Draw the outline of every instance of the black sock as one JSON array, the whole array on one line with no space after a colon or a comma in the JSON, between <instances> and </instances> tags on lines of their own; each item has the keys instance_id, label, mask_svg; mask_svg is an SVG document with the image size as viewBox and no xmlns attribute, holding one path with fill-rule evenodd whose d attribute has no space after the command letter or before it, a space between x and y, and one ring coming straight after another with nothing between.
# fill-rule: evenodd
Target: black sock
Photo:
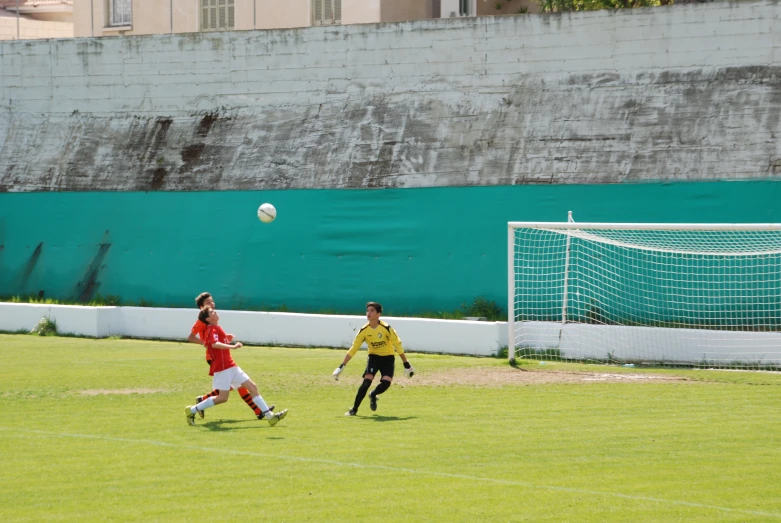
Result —
<instances>
[{"instance_id":1,"label":"black sock","mask_svg":"<svg viewBox=\"0 0 781 523\"><path fill-rule=\"evenodd\" d=\"M371 396L376 396L383 393L384 392L391 386L391 382L390 382L386 380L381 380L377 387L371 392Z\"/></svg>"},{"instance_id":2,"label":"black sock","mask_svg":"<svg viewBox=\"0 0 781 523\"><path fill-rule=\"evenodd\" d=\"M355 399L353 410L357 412L358 409L373 381L365 378L363 382L360 386Z\"/></svg>"}]
</instances>

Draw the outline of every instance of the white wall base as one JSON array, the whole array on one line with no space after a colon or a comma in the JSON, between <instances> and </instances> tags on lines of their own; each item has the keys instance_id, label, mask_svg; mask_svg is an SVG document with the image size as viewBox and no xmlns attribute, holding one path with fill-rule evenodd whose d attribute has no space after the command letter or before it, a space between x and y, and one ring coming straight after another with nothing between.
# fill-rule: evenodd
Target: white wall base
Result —
<instances>
[{"instance_id":1,"label":"white wall base","mask_svg":"<svg viewBox=\"0 0 781 523\"><path fill-rule=\"evenodd\" d=\"M144 338L179 340L186 339L197 317L197 309L172 309L141 307L97 307L4 303L0 303L0 331L30 330L46 315L56 321L58 332L90 337L105 337L114 335ZM331 347L349 347L357 330L367 322L364 316L324 315L266 312L229 311L221 311L221 324L227 332L235 334L238 340L249 344ZM383 317L398 333L407 351L483 356L495 355L507 342L507 322L492 322Z\"/></svg>"},{"instance_id":2,"label":"white wall base","mask_svg":"<svg viewBox=\"0 0 781 523\"><path fill-rule=\"evenodd\" d=\"M562 331L560 322L516 322L515 340L518 348L547 349L558 349L563 357L577 359L591 359L604 360L610 357L621 361L698 363L702 362L776 364L781 363L781 332L744 332L698 329L616 326L567 323Z\"/></svg>"}]
</instances>

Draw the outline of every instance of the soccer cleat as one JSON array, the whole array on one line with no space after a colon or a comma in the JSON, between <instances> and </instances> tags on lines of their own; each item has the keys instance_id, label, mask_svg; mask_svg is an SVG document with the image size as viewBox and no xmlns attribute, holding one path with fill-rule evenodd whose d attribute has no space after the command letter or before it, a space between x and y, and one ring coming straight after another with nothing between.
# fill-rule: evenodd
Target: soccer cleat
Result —
<instances>
[{"instance_id":1,"label":"soccer cleat","mask_svg":"<svg viewBox=\"0 0 781 523\"><path fill-rule=\"evenodd\" d=\"M278 413L274 413L270 410L271 416L266 418L271 426L274 426L287 415L288 410L286 409Z\"/></svg>"},{"instance_id":2,"label":"soccer cleat","mask_svg":"<svg viewBox=\"0 0 781 523\"><path fill-rule=\"evenodd\" d=\"M199 409L198 414L201 419L204 419L205 413L204 415L204 411L200 411ZM203 401L203 398L199 396L199 397L196 398L196 405Z\"/></svg>"},{"instance_id":3,"label":"soccer cleat","mask_svg":"<svg viewBox=\"0 0 781 523\"><path fill-rule=\"evenodd\" d=\"M370 408L372 411L376 411L377 409L377 397L374 395L370 394Z\"/></svg>"},{"instance_id":4,"label":"soccer cleat","mask_svg":"<svg viewBox=\"0 0 781 523\"><path fill-rule=\"evenodd\" d=\"M196 415L191 412L191 407L189 406L185 408L186 420L189 426L195 426L195 416Z\"/></svg>"},{"instance_id":5,"label":"soccer cleat","mask_svg":"<svg viewBox=\"0 0 781 523\"><path fill-rule=\"evenodd\" d=\"M264 413L263 415L262 413L257 415L257 419L260 420L264 420L265 418ZM270 407L269 405L269 411L273 411L275 409L275 405L271 405Z\"/></svg>"},{"instance_id":6,"label":"soccer cleat","mask_svg":"<svg viewBox=\"0 0 781 523\"><path fill-rule=\"evenodd\" d=\"M351 408L350 411L349 409L345 415L346 416L356 416L357 412L355 409Z\"/></svg>"}]
</instances>

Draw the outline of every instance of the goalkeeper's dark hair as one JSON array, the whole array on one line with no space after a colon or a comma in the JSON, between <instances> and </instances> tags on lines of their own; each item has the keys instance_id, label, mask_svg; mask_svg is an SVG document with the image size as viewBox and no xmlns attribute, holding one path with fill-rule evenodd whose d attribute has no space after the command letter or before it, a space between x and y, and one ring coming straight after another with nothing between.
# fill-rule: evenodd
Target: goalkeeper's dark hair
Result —
<instances>
[{"instance_id":1,"label":"goalkeeper's dark hair","mask_svg":"<svg viewBox=\"0 0 781 523\"><path fill-rule=\"evenodd\" d=\"M203 308L204 304L207 299L212 297L212 295L211 294L207 292L203 292L196 297L195 302L197 306L199 309Z\"/></svg>"},{"instance_id":2,"label":"goalkeeper's dark hair","mask_svg":"<svg viewBox=\"0 0 781 523\"><path fill-rule=\"evenodd\" d=\"M371 307L375 309L377 313L382 313L382 306L380 303L371 301L373 302L369 302L366 304L366 308Z\"/></svg>"},{"instance_id":3,"label":"goalkeeper's dark hair","mask_svg":"<svg viewBox=\"0 0 781 523\"><path fill-rule=\"evenodd\" d=\"M211 313L214 309L213 309L209 307L206 308L201 310L198 316L199 321L208 324L207 320Z\"/></svg>"}]
</instances>

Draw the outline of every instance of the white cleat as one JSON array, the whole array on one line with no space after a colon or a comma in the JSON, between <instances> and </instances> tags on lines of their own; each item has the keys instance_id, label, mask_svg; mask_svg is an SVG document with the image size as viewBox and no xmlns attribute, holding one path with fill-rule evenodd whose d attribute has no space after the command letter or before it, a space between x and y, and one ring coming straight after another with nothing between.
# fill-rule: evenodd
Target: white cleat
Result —
<instances>
[{"instance_id":1,"label":"white cleat","mask_svg":"<svg viewBox=\"0 0 781 523\"><path fill-rule=\"evenodd\" d=\"M286 417L288 410L286 409L280 412L276 413L268 411L266 418L270 425L274 426L280 421Z\"/></svg>"},{"instance_id":2,"label":"white cleat","mask_svg":"<svg viewBox=\"0 0 781 523\"><path fill-rule=\"evenodd\" d=\"M187 406L189 407L185 407L185 412L187 424L191 426L195 426L195 414L190 411L191 407Z\"/></svg>"}]
</instances>

